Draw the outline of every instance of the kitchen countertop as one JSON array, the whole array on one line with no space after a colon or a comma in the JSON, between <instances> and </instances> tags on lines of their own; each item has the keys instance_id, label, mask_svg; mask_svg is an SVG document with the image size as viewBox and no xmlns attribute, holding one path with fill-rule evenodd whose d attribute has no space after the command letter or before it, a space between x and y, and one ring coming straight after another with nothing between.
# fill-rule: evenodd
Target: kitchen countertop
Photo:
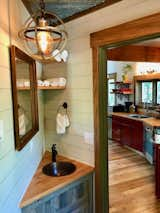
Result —
<instances>
[{"instance_id":1,"label":"kitchen countertop","mask_svg":"<svg viewBox=\"0 0 160 213\"><path fill-rule=\"evenodd\" d=\"M160 127L160 119L157 119L153 117L145 118L139 118L141 119L137 118L129 117L129 114L135 114L133 113L119 112L112 112L110 113L109 114L109 115L113 115L123 117L130 119L142 121L143 123L149 125L153 127Z\"/></svg>"},{"instance_id":2,"label":"kitchen countertop","mask_svg":"<svg viewBox=\"0 0 160 213\"><path fill-rule=\"evenodd\" d=\"M45 153L42 160L39 165L38 169L33 177L31 182L21 202L20 203L20 208L22 208L34 202L35 201L40 199L60 189L86 175L93 172L94 168L83 163L61 156L57 156L57 159L61 161L67 161L72 162L76 167L76 171L71 174L66 176L56 177L51 177L46 175L42 173L42 170L43 166L51 162L51 153L49 152L45 152Z\"/></svg>"}]
</instances>

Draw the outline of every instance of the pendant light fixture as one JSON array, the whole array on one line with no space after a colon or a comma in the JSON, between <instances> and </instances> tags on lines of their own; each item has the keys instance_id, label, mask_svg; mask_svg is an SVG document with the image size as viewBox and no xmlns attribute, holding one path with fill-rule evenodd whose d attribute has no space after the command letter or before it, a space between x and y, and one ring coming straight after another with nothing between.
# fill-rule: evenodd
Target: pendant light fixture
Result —
<instances>
[{"instance_id":1,"label":"pendant light fixture","mask_svg":"<svg viewBox=\"0 0 160 213\"><path fill-rule=\"evenodd\" d=\"M60 57L61 59L61 53L63 56L64 49L66 45L67 41L67 32L65 31L65 27L63 22L56 14L49 12L45 11L45 5L44 0L40 0L40 10L27 19L23 27L18 33L20 39L22 39L24 45L26 50L31 57L43 63L48 63L55 60Z\"/></svg>"}]
</instances>

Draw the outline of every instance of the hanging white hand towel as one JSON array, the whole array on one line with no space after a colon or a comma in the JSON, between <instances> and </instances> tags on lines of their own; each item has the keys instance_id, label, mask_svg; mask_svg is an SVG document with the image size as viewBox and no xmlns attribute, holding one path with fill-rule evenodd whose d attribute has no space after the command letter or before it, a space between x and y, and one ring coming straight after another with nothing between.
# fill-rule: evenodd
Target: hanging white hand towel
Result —
<instances>
[{"instance_id":1,"label":"hanging white hand towel","mask_svg":"<svg viewBox=\"0 0 160 213\"><path fill-rule=\"evenodd\" d=\"M70 126L70 123L69 118L67 114L63 115L65 116L65 126L68 127Z\"/></svg>"},{"instance_id":2,"label":"hanging white hand towel","mask_svg":"<svg viewBox=\"0 0 160 213\"><path fill-rule=\"evenodd\" d=\"M66 130L66 120L65 115L64 115L60 113L58 113L56 117L56 128L57 134L64 134Z\"/></svg>"},{"instance_id":3,"label":"hanging white hand towel","mask_svg":"<svg viewBox=\"0 0 160 213\"><path fill-rule=\"evenodd\" d=\"M22 112L19 116L19 135L21 136L25 135L26 131L25 118L24 112L23 114Z\"/></svg>"}]
</instances>

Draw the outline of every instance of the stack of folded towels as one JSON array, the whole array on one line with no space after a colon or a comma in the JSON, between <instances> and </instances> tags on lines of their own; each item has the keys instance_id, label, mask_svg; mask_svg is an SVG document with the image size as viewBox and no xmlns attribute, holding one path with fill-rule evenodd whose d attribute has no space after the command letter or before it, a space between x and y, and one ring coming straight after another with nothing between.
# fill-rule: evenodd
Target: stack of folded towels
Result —
<instances>
[{"instance_id":1,"label":"stack of folded towels","mask_svg":"<svg viewBox=\"0 0 160 213\"><path fill-rule=\"evenodd\" d=\"M38 80L37 84L38 82L38 86L47 86L45 87L54 86L52 87L57 86L66 86L66 79L61 77L62 78L54 78L48 79L41 81L43 80Z\"/></svg>"},{"instance_id":2,"label":"stack of folded towels","mask_svg":"<svg viewBox=\"0 0 160 213\"><path fill-rule=\"evenodd\" d=\"M16 81L17 87L30 87L30 81L27 79L17 79L17 83Z\"/></svg>"}]
</instances>

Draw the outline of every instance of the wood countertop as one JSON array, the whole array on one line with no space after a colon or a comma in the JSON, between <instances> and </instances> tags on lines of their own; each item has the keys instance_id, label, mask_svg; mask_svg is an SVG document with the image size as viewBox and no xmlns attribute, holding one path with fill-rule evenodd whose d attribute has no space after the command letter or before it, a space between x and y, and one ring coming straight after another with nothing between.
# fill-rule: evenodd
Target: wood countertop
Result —
<instances>
[{"instance_id":1,"label":"wood countertop","mask_svg":"<svg viewBox=\"0 0 160 213\"><path fill-rule=\"evenodd\" d=\"M71 183L88 174L93 172L94 168L83 163L61 156L57 157L59 161L67 161L72 162L76 167L76 171L71 174L66 176L56 177L51 177L46 175L42 173L42 167L51 162L51 154L50 152L46 152L43 157L35 174L33 177L31 182L23 198L20 203L20 208L22 208L34 202L35 201L40 199L62 188Z\"/></svg>"},{"instance_id":2,"label":"wood countertop","mask_svg":"<svg viewBox=\"0 0 160 213\"><path fill-rule=\"evenodd\" d=\"M133 113L119 112L113 112L109 113L109 115L113 115L123 117L130 119L138 120L143 122L145 124L149 125L153 127L160 127L160 119L157 119L153 117L145 118L140 118L142 119L130 117L129 118L129 114L135 114Z\"/></svg>"}]
</instances>

